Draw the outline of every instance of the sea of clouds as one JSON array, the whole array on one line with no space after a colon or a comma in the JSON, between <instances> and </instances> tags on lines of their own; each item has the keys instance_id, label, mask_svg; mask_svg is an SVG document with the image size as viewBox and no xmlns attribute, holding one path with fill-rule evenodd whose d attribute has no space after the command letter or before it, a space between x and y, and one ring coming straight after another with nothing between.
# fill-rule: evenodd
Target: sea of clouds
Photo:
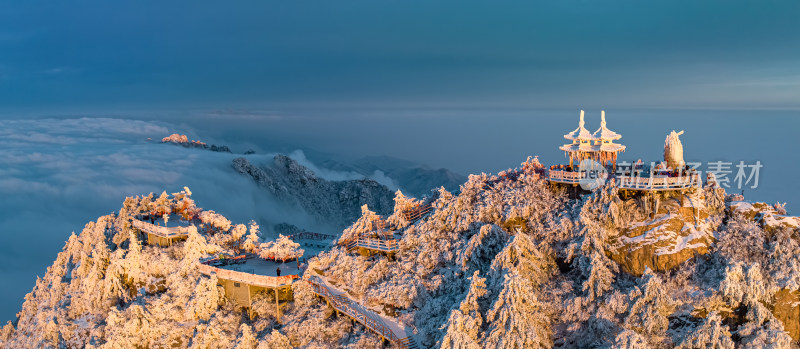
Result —
<instances>
[{"instance_id":1,"label":"sea of clouds","mask_svg":"<svg viewBox=\"0 0 800 349\"><path fill-rule=\"evenodd\" d=\"M37 275L43 275L72 232L79 233L87 222L118 210L126 196L144 195L148 193L176 192L187 186L200 207L217 211L239 224L254 220L264 224L289 222L307 229L324 230L328 228L316 224L304 212L278 204L266 190L261 189L248 177L237 173L231 167L232 160L242 154L221 153L160 143L160 138L175 132L194 134L192 130L162 122L103 118L70 118L66 119L0 120L0 236L3 242L0 246L0 277L4 281L0 291L0 319L11 319L20 308L24 295L31 290ZM298 151L292 154L325 176L344 179L359 178L355 173L340 173L317 168ZM253 163L270 163L274 153L246 155Z\"/></svg>"}]
</instances>

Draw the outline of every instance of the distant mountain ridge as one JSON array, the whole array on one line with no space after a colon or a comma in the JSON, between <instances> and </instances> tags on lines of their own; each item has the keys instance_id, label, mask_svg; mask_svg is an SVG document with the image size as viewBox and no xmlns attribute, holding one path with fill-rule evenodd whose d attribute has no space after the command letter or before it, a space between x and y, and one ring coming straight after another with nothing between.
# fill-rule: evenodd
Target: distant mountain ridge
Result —
<instances>
[{"instance_id":1,"label":"distant mountain ridge","mask_svg":"<svg viewBox=\"0 0 800 349\"><path fill-rule=\"evenodd\" d=\"M373 176L377 170L394 181L403 191L415 196L430 196L432 190L442 187L451 192L458 191L459 187L467 181L467 177L444 168L436 169L426 165L403 159L387 156L367 156L348 163L332 160L323 160L319 162L324 167L339 171L355 172L367 176Z\"/></svg>"},{"instance_id":2,"label":"distant mountain ridge","mask_svg":"<svg viewBox=\"0 0 800 349\"><path fill-rule=\"evenodd\" d=\"M387 214L392 213L394 193L385 186L371 179L366 179L339 181L329 181L318 177L315 173L296 161L284 155L276 155L271 164L264 166L255 165L243 157L234 159L232 165L236 171L252 178L260 187L264 188L281 200L301 208L321 221L329 223L338 227L345 227L357 219L361 214L361 206L366 204L372 210L381 214Z\"/></svg>"}]
</instances>

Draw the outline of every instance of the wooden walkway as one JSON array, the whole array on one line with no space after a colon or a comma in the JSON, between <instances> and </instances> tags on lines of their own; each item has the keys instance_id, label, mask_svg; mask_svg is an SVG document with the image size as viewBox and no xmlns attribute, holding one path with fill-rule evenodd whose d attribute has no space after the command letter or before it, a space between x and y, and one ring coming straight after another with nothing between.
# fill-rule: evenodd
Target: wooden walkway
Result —
<instances>
[{"instance_id":1,"label":"wooden walkway","mask_svg":"<svg viewBox=\"0 0 800 349\"><path fill-rule=\"evenodd\" d=\"M422 204L418 204L413 208L403 211L402 214L404 219L410 222L415 222L420 219L431 211L432 207L432 202L427 202Z\"/></svg>"},{"instance_id":2,"label":"wooden walkway","mask_svg":"<svg viewBox=\"0 0 800 349\"><path fill-rule=\"evenodd\" d=\"M311 275L307 279L313 290L319 296L326 299L331 306L339 312L345 314L377 334L383 339L395 343L398 347L408 349L415 349L420 348L412 336L409 336L404 327L388 318L380 315L368 309L359 303L351 299L346 292L337 289L329 284L323 277L316 275Z\"/></svg>"},{"instance_id":3,"label":"wooden walkway","mask_svg":"<svg viewBox=\"0 0 800 349\"><path fill-rule=\"evenodd\" d=\"M361 247L372 250L376 250L384 252L396 252L399 248L397 240L393 239L386 239L386 240L370 238L359 238L349 242L346 249L350 250Z\"/></svg>"}]
</instances>

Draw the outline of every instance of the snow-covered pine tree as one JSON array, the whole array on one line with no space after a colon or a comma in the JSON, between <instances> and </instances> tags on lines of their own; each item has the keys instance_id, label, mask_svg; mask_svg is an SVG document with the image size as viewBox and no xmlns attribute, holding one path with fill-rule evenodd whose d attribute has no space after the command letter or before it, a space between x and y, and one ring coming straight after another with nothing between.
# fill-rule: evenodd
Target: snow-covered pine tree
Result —
<instances>
[{"instance_id":1,"label":"snow-covered pine tree","mask_svg":"<svg viewBox=\"0 0 800 349\"><path fill-rule=\"evenodd\" d=\"M485 338L482 344L483 348L548 348L552 346L552 328L551 319L546 315L545 306L540 302L537 290L527 278L512 272L505 275L502 289L487 315L487 323L489 327Z\"/></svg>"},{"instance_id":2,"label":"snow-covered pine tree","mask_svg":"<svg viewBox=\"0 0 800 349\"><path fill-rule=\"evenodd\" d=\"M659 342L661 337L665 336L669 323L667 316L671 313L671 307L669 299L663 283L660 277L647 268L641 279L641 286L635 289L632 295L632 304L628 315L625 320L625 326L635 330L647 337L653 342Z\"/></svg>"},{"instance_id":3,"label":"snow-covered pine tree","mask_svg":"<svg viewBox=\"0 0 800 349\"><path fill-rule=\"evenodd\" d=\"M272 331L265 340L260 342L257 349L293 349L294 347L288 337L283 334L277 330L272 329Z\"/></svg>"},{"instance_id":4,"label":"snow-covered pine tree","mask_svg":"<svg viewBox=\"0 0 800 349\"><path fill-rule=\"evenodd\" d=\"M214 273L209 278L200 277L195 287L194 291L187 307L187 318L206 321L216 312L220 305L224 300L224 295L217 286L218 280Z\"/></svg>"},{"instance_id":5,"label":"snow-covered pine tree","mask_svg":"<svg viewBox=\"0 0 800 349\"><path fill-rule=\"evenodd\" d=\"M259 225L254 221L249 222L249 231L244 242L242 246L243 250L249 253L257 253L259 244Z\"/></svg>"},{"instance_id":6,"label":"snow-covered pine tree","mask_svg":"<svg viewBox=\"0 0 800 349\"><path fill-rule=\"evenodd\" d=\"M615 338L614 343L611 347L611 349L650 349L651 347L646 338L637 332L629 329L626 329L619 333Z\"/></svg>"},{"instance_id":7,"label":"snow-covered pine tree","mask_svg":"<svg viewBox=\"0 0 800 349\"><path fill-rule=\"evenodd\" d=\"M240 332L236 340L236 344L234 349L255 349L259 341L256 339L256 335L253 331L252 327L246 323L242 323L240 327Z\"/></svg>"},{"instance_id":8,"label":"snow-covered pine tree","mask_svg":"<svg viewBox=\"0 0 800 349\"><path fill-rule=\"evenodd\" d=\"M343 244L357 239L363 235L375 232L382 224L382 218L374 212L370 210L366 204L361 207L362 213L360 218L349 227L344 230L337 242L339 244Z\"/></svg>"},{"instance_id":9,"label":"snow-covered pine tree","mask_svg":"<svg viewBox=\"0 0 800 349\"><path fill-rule=\"evenodd\" d=\"M441 342L440 348L445 349L481 349L480 342L481 328L483 324L483 320L479 302L479 298L483 297L487 294L486 285L486 279L479 276L479 271L476 270L471 278L470 288L465 298L461 303L459 309L452 310L446 326L443 326L446 332Z\"/></svg>"},{"instance_id":10,"label":"snow-covered pine tree","mask_svg":"<svg viewBox=\"0 0 800 349\"><path fill-rule=\"evenodd\" d=\"M687 349L715 348L726 349L733 349L735 346L731 337L731 333L726 325L722 323L722 317L715 311L708 314L702 324L689 333L678 346L678 348Z\"/></svg>"},{"instance_id":11,"label":"snow-covered pine tree","mask_svg":"<svg viewBox=\"0 0 800 349\"><path fill-rule=\"evenodd\" d=\"M293 241L286 236L280 234L277 240L273 242L263 243L260 245L259 256L265 259L274 259L283 262L287 260L293 260L302 257L304 250L300 248L300 244Z\"/></svg>"}]
</instances>

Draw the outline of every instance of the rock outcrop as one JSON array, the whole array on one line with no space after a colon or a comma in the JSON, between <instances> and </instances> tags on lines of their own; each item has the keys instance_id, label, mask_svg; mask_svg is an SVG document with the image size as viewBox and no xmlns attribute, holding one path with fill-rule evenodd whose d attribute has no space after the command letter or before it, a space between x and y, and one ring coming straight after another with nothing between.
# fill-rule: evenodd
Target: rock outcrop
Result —
<instances>
[{"instance_id":1,"label":"rock outcrop","mask_svg":"<svg viewBox=\"0 0 800 349\"><path fill-rule=\"evenodd\" d=\"M775 293L775 302L772 311L774 316L784 324L784 330L788 332L791 337L796 341L800 340L800 292L787 289L782 289Z\"/></svg>"},{"instance_id":2,"label":"rock outcrop","mask_svg":"<svg viewBox=\"0 0 800 349\"><path fill-rule=\"evenodd\" d=\"M662 202L654 217L640 220L635 220L619 228L619 235L612 240L611 258L621 266L623 271L636 275L642 275L647 268L659 271L664 271L672 269L694 256L708 253L714 241L714 232L722 220L722 215L711 215L704 202L704 192L686 197L682 206L678 198L672 198Z\"/></svg>"},{"instance_id":3,"label":"rock outcrop","mask_svg":"<svg viewBox=\"0 0 800 349\"><path fill-rule=\"evenodd\" d=\"M208 150L216 152L224 152L231 153L231 150L226 146L209 145L203 142L198 141L194 140L189 140L187 136L178 134L172 134L171 136L165 137L161 140L161 143L169 143L173 144L180 145L187 148L196 148Z\"/></svg>"},{"instance_id":4,"label":"rock outcrop","mask_svg":"<svg viewBox=\"0 0 800 349\"><path fill-rule=\"evenodd\" d=\"M752 220L760 224L762 228L768 232L773 232L777 229L782 227L789 228L796 228L800 227L800 217L787 216L785 212L781 212L774 206L761 202L731 201L726 206L729 215L740 214L746 217L747 219Z\"/></svg>"}]
</instances>

